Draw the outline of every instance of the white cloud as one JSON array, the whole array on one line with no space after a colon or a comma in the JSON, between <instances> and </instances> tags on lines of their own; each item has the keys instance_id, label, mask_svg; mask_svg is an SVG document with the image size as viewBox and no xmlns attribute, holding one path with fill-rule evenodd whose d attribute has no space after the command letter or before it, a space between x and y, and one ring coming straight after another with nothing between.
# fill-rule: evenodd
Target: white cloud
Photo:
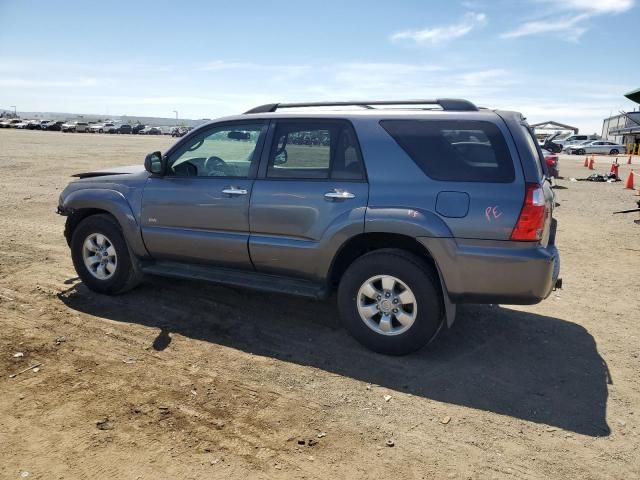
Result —
<instances>
[{"instance_id":1,"label":"white cloud","mask_svg":"<svg viewBox=\"0 0 640 480\"><path fill-rule=\"evenodd\" d=\"M487 82L492 82L493 85L499 84L501 86L513 83L514 79L512 74L508 71L504 69L492 69L488 70L473 71L460 74L457 78L457 83L460 83L465 86L472 87L479 87L487 84Z\"/></svg>"},{"instance_id":2,"label":"white cloud","mask_svg":"<svg viewBox=\"0 0 640 480\"><path fill-rule=\"evenodd\" d=\"M576 41L586 31L586 27L580 24L586 21L591 17L587 14L579 14L552 19L546 18L541 20L526 22L520 25L515 29L502 34L501 38L507 39L546 33L560 33L568 40Z\"/></svg>"},{"instance_id":3,"label":"white cloud","mask_svg":"<svg viewBox=\"0 0 640 480\"><path fill-rule=\"evenodd\" d=\"M141 69L131 79L131 71L122 69L120 65L66 65L60 68L34 61L27 72L22 70L10 76L0 75L0 105L18 105L19 111L52 111L119 115L124 114L169 117L177 109L181 118L213 118L241 112L260 104L275 102L368 99L390 99L455 97L466 98L480 106L519 110L533 121L553 119L578 126L591 133L612 110L616 112L622 98L614 93L631 90L632 77L618 83L588 81L594 76L587 74L587 79L564 77L559 88L558 78L550 77L544 72L520 72L498 66L490 68L463 63L442 57L442 64L403 62L330 62L281 64L272 66L232 61L219 70L201 71L201 65L187 64L175 69L182 74L165 76ZM299 76L281 75L291 71L299 71Z\"/></svg>"},{"instance_id":4,"label":"white cloud","mask_svg":"<svg viewBox=\"0 0 640 480\"><path fill-rule=\"evenodd\" d=\"M0 78L0 87L27 88L86 88L97 87L105 84L106 83L93 78L79 78L70 80L66 79L46 80L39 80L11 77Z\"/></svg>"},{"instance_id":5,"label":"white cloud","mask_svg":"<svg viewBox=\"0 0 640 480\"><path fill-rule=\"evenodd\" d=\"M392 42L408 42L420 46L435 45L440 44L465 36L475 29L484 26L487 22L487 16L483 13L468 12L464 16L458 23L417 30L407 30L396 33L391 36Z\"/></svg>"},{"instance_id":6,"label":"white cloud","mask_svg":"<svg viewBox=\"0 0 640 480\"><path fill-rule=\"evenodd\" d=\"M557 0L545 0L549 2L553 1L553 3L561 8L582 11L588 11L598 13L620 13L628 10L634 6L634 0L564 0L561 2L557 2Z\"/></svg>"},{"instance_id":7,"label":"white cloud","mask_svg":"<svg viewBox=\"0 0 640 480\"><path fill-rule=\"evenodd\" d=\"M501 38L506 39L549 33L557 33L561 38L571 41L577 41L589 28L589 20L600 15L621 13L630 9L634 6L634 0L565 0L561 1L553 0L538 0L539 3L550 5L552 11L544 16L535 20L522 23L515 28L500 35Z\"/></svg>"}]
</instances>

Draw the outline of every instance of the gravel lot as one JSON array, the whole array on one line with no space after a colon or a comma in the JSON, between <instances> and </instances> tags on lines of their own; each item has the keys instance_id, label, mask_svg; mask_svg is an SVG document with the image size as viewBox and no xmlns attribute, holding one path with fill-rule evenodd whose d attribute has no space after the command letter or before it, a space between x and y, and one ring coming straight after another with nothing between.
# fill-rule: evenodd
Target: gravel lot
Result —
<instances>
[{"instance_id":1,"label":"gravel lot","mask_svg":"<svg viewBox=\"0 0 640 480\"><path fill-rule=\"evenodd\" d=\"M170 138L5 130L0 130L0 197L4 206L0 221L0 478L50 479L343 478L527 478L640 479L640 226L633 223L637 215L611 215L612 211L633 208L634 193L617 184L570 182L569 177L587 176L580 157L561 157L560 168L566 179L558 181L556 214L565 288L537 306L462 306L456 324L427 349L405 358L387 358L362 349L340 326L334 305L172 279L150 278L137 290L119 297L102 297L87 290L76 277L62 232L64 219L54 213L60 191L73 173L97 168L140 163L147 152L168 147ZM595 169L608 172L609 158L598 157ZM39 370L8 376L40 362ZM619 171L624 179L630 168L624 164Z\"/></svg>"}]
</instances>

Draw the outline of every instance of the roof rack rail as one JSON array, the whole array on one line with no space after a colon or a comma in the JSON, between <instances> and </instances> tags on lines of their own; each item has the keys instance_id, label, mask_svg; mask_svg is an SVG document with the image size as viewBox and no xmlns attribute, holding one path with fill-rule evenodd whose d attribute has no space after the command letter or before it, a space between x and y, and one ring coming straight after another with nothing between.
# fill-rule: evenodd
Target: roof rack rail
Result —
<instances>
[{"instance_id":1,"label":"roof rack rail","mask_svg":"<svg viewBox=\"0 0 640 480\"><path fill-rule=\"evenodd\" d=\"M275 103L262 105L249 110L244 114L270 113L283 108L322 107L349 106L356 106L364 108L371 109L375 106L398 105L439 105L444 111L477 111L478 109L472 102L462 99L444 99L422 100L411 99L413 100L403 100L383 101L379 100L369 101L346 101L324 102L292 103Z\"/></svg>"}]
</instances>

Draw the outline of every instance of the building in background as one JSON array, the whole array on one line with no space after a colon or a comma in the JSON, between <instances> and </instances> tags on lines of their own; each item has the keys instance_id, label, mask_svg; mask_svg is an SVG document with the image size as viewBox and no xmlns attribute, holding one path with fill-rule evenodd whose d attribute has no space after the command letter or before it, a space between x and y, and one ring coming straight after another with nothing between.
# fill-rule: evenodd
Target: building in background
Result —
<instances>
[{"instance_id":1,"label":"building in background","mask_svg":"<svg viewBox=\"0 0 640 480\"><path fill-rule=\"evenodd\" d=\"M607 140L630 146L636 146L640 144L640 111L633 111L631 112L621 112L617 115L609 117L603 121L602 137ZM626 94L625 97L637 103L640 103L640 88Z\"/></svg>"},{"instance_id":2,"label":"building in background","mask_svg":"<svg viewBox=\"0 0 640 480\"><path fill-rule=\"evenodd\" d=\"M568 125L558 122L550 120L551 121L547 121L529 125L534 131L535 136L538 140L542 140L550 135L558 133L564 136L572 134L578 134L580 130L576 127Z\"/></svg>"}]
</instances>

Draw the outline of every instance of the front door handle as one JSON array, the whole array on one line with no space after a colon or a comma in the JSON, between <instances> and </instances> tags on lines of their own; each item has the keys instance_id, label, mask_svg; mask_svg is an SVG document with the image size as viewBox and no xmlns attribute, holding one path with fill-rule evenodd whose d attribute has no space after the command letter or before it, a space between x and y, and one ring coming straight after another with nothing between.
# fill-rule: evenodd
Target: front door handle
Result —
<instances>
[{"instance_id":1,"label":"front door handle","mask_svg":"<svg viewBox=\"0 0 640 480\"><path fill-rule=\"evenodd\" d=\"M325 199L333 201L336 200L341 200L352 199L356 196L351 192L339 189L335 189L324 194Z\"/></svg>"},{"instance_id":2,"label":"front door handle","mask_svg":"<svg viewBox=\"0 0 640 480\"><path fill-rule=\"evenodd\" d=\"M248 194L248 190L244 189L237 188L233 186L225 187L222 191L223 194L225 194L233 196L246 195Z\"/></svg>"}]
</instances>

